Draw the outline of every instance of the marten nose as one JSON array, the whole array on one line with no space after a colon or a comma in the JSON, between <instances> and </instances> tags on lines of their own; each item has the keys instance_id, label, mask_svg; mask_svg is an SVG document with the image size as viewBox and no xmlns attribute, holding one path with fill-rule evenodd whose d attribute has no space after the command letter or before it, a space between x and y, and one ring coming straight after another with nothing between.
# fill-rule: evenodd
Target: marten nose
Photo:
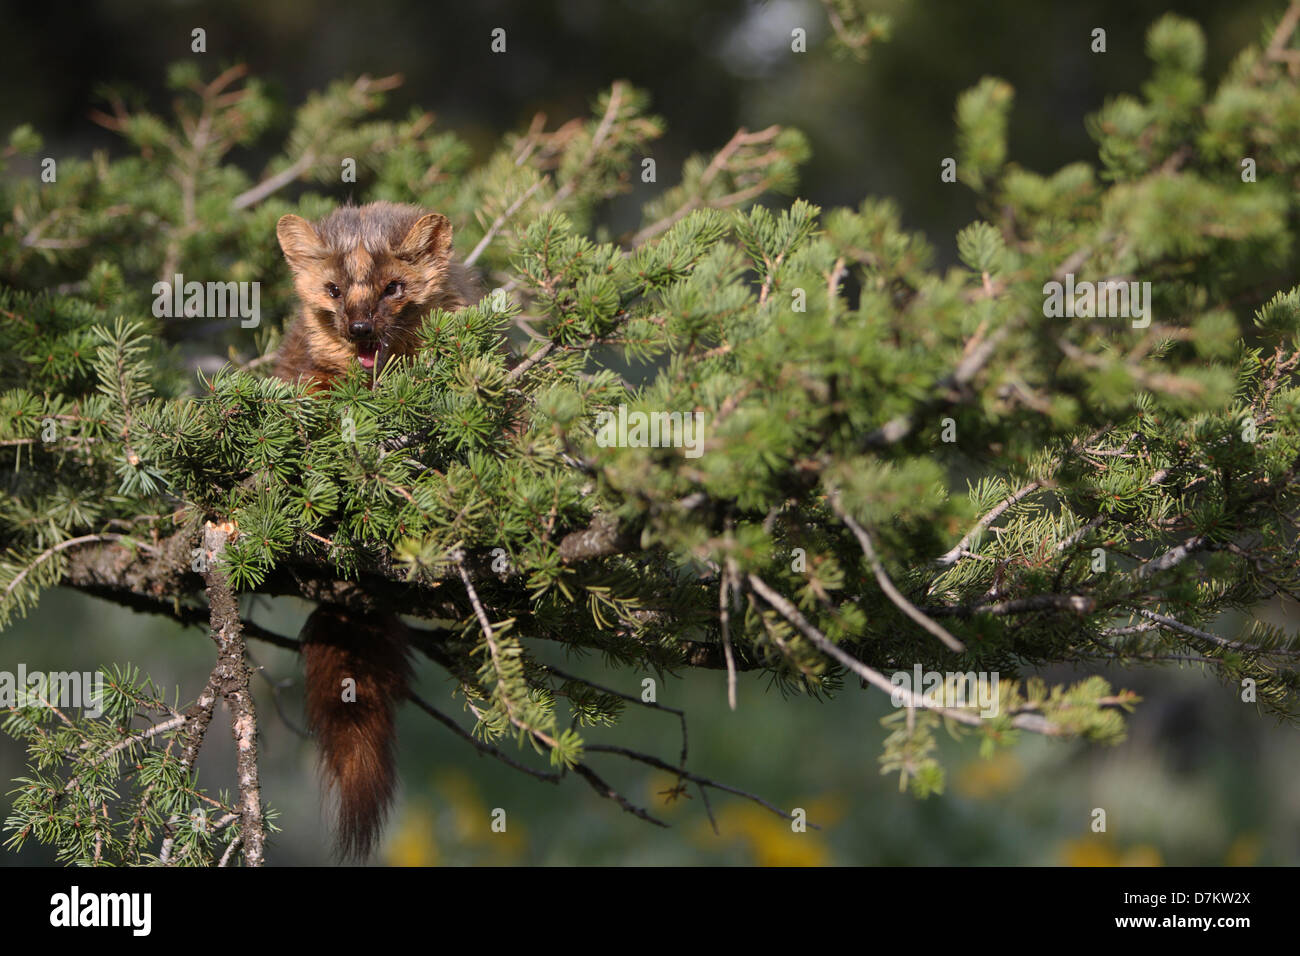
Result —
<instances>
[{"instance_id":1,"label":"marten nose","mask_svg":"<svg viewBox=\"0 0 1300 956\"><path fill-rule=\"evenodd\" d=\"M357 320L351 322L349 326L349 334L355 339L362 339L371 337L375 328L370 320Z\"/></svg>"}]
</instances>

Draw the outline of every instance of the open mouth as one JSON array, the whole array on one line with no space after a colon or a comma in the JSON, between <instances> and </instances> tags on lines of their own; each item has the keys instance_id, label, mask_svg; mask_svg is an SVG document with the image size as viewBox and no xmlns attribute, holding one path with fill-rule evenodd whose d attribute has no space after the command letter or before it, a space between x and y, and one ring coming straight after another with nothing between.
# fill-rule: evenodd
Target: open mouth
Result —
<instances>
[{"instance_id":1,"label":"open mouth","mask_svg":"<svg viewBox=\"0 0 1300 956\"><path fill-rule=\"evenodd\" d=\"M373 370L377 365L382 347L378 341L365 341L357 343L357 358L362 367L368 370Z\"/></svg>"}]
</instances>

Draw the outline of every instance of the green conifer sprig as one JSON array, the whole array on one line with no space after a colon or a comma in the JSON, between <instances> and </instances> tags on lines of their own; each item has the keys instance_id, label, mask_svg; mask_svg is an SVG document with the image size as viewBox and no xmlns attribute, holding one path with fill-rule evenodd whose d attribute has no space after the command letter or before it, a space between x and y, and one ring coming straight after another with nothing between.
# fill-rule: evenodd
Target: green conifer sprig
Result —
<instances>
[{"instance_id":1,"label":"green conifer sprig","mask_svg":"<svg viewBox=\"0 0 1300 956\"><path fill-rule=\"evenodd\" d=\"M152 848L165 825L172 836L171 861L179 865L208 866L217 864L240 837L240 814L226 793L213 798L196 785L196 773L181 759L188 717L134 666L108 669L94 705L103 715L96 718L62 710L39 696L7 713L3 729L28 740L33 775L16 779L12 811L5 823L8 848L18 848L31 840L57 846L58 861L74 865L140 865L158 860Z\"/></svg>"}]
</instances>

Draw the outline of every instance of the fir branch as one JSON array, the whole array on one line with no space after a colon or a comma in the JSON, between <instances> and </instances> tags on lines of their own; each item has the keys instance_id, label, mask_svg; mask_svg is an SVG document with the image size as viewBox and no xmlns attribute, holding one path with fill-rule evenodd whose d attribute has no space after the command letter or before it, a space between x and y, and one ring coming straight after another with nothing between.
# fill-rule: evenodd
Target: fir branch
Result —
<instances>
[{"instance_id":1,"label":"fir branch","mask_svg":"<svg viewBox=\"0 0 1300 956\"><path fill-rule=\"evenodd\" d=\"M7 601L31 572L45 561L57 554L68 549L94 542L112 542L123 541L130 542L131 550L137 549L156 554L158 550L130 536L111 532L79 536L66 540L45 550L39 554L14 576L6 587L0 600Z\"/></svg>"},{"instance_id":2,"label":"fir branch","mask_svg":"<svg viewBox=\"0 0 1300 956\"><path fill-rule=\"evenodd\" d=\"M255 707L249 686L250 675L238 605L221 565L221 559L234 530L232 526L209 523L205 528L203 545L206 555L205 579L211 612L211 636L221 650L214 673L221 695L230 709L232 730L236 746L236 771L239 784L241 829L244 858L249 866L261 866L264 861L265 826L262 811L257 754L257 727Z\"/></svg>"},{"instance_id":3,"label":"fir branch","mask_svg":"<svg viewBox=\"0 0 1300 956\"><path fill-rule=\"evenodd\" d=\"M893 584L877 555L869 533L842 507L839 490L833 490L827 498L834 512L856 537L881 589L892 602L910 618L952 650L960 652L965 650L964 644L920 610L903 596Z\"/></svg>"},{"instance_id":4,"label":"fir branch","mask_svg":"<svg viewBox=\"0 0 1300 956\"><path fill-rule=\"evenodd\" d=\"M513 769L545 782L558 783L562 777L562 773L540 771L529 767L515 760L495 746L479 739L459 726L453 719L434 707L413 691L407 697L421 710L451 730L459 737L469 743L481 754L491 756Z\"/></svg>"},{"instance_id":5,"label":"fir branch","mask_svg":"<svg viewBox=\"0 0 1300 956\"><path fill-rule=\"evenodd\" d=\"M666 829L669 825L653 815L643 808L631 802L611 786L585 762L579 762L570 769L584 779L597 794L604 798L612 800L616 803L625 811L649 823Z\"/></svg>"},{"instance_id":6,"label":"fir branch","mask_svg":"<svg viewBox=\"0 0 1300 956\"><path fill-rule=\"evenodd\" d=\"M555 730L555 696L567 694L579 722L612 719L628 696L547 668L529 657L521 639L600 653L614 666L723 671L731 707L742 670L816 695L849 674L882 691L883 664L916 657L942 669L978 629L980 664L1005 668L1099 659L1139 662L1198 657L1228 678L1256 677L1270 708L1294 711L1295 634L1255 621L1244 635L1215 636L1224 615L1300 589L1291 549L1297 518L1300 290L1279 290L1242 331L1236 313L1273 291L1238 278L1238 257L1278 262L1299 233L1293 196L1266 186L1294 178L1294 158L1266 150L1268 117L1296 112L1295 3L1247 74L1227 74L1213 94L1193 78L1203 45L1193 24L1166 17L1147 36L1157 67L1150 96L1108 103L1091 122L1101 161L1039 176L1006 161L1011 87L990 79L958 100L963 177L988 196L985 216L956 237L964 270L935 269L926 237L903 232L901 211L881 200L823 213L807 203L721 214L790 187L807 150L796 130L737 131L717 152L689 158L678 182L645 207L641 228L615 243L592 238L605 202L628 186L627 170L660 130L639 90L614 83L589 116L548 129L542 116L481 163L451 134L430 135L431 115L361 124L396 78L340 83L302 105L272 167L254 183L225 156L264 127L270 104L238 68L205 82L191 63L177 68L175 118L130 111L115 97L100 117L137 155L88 165L51 190L6 180L0 187L15 224L4 281L52 290L38 295L0 286L0 331L22 344L0 361L0 453L13 469L0 515L1 607L25 609L57 583L144 612L296 650L298 642L239 620L232 589L457 622L454 630L414 633L412 644L453 676L488 741L511 733L563 766L630 812L643 813L589 767L575 730ZM164 341L225 328L112 320L149 314L148 283L169 262L290 286L267 225L287 184L325 173L341 149L370 158L370 198L414 198L445 211L499 287L526 295L533 350L511 367L503 334L523 314L479 304L427 317L417 360L309 394L257 373L275 338L258 337L254 362L187 384ZM131 838L117 842L95 768L74 797L93 834L52 824L63 859L103 863L134 859L160 826L167 863L262 857L247 786L217 828L225 852L159 801L212 803L188 782L217 694L248 693L247 655L225 660L231 639L185 724L137 741L157 775L132 795ZM919 792L938 784L932 733L942 723L1117 740L1131 696L1089 684L1009 691L1002 715L987 721L906 698L883 761ZM1037 306L1044 282L1083 272L1117 281L1148 281L1164 313L1142 332L1092 319L1062 325ZM699 457L604 438L592 419L616 407L705 416ZM23 732L35 748L66 732L82 758L123 742L65 712L48 713ZM245 533L225 547L224 592L192 563L204 515L231 516ZM1270 167L1258 190L1231 189L1224 158L1259 154ZM879 28L842 0L827 0L847 45ZM923 441L938 412L952 412L961 440L934 447ZM610 346L645 368L633 384L606 368ZM1120 566L1106 575L1084 565L1084 541ZM967 506L954 499L953 474L973 471ZM513 262L497 248L508 231L518 236ZM303 214L323 212L325 200L306 194ZM854 586L867 564L875 586Z\"/></svg>"},{"instance_id":7,"label":"fir branch","mask_svg":"<svg viewBox=\"0 0 1300 956\"><path fill-rule=\"evenodd\" d=\"M1032 493L1043 487L1043 483L1037 479L1026 484L1005 498L978 520L973 528L951 549L936 560L937 565L945 567L955 563L963 556L968 553L967 549L974 540L1007 510Z\"/></svg>"},{"instance_id":8,"label":"fir branch","mask_svg":"<svg viewBox=\"0 0 1300 956\"><path fill-rule=\"evenodd\" d=\"M692 212L701 208L724 209L743 205L767 192L782 180L779 174L764 177L752 184L716 198L706 198L710 186L718 176L726 171L740 171L736 162L738 154L754 152L754 147L765 147L774 142L782 131L781 127L774 125L752 133L743 128L739 129L724 146L717 151L698 179L691 194L667 214L642 228L629 239L627 245L634 248L665 232ZM763 159L765 165L775 164L780 159L788 158L785 154L776 153Z\"/></svg>"},{"instance_id":9,"label":"fir branch","mask_svg":"<svg viewBox=\"0 0 1300 956\"><path fill-rule=\"evenodd\" d=\"M783 810L758 796L728 785L720 783L671 765L657 757L626 747L615 745L588 745L587 750L594 753L607 753L622 756L677 775L681 779L686 779L702 788L710 788L741 797L760 806L782 819L789 820L795 819L794 814ZM820 830L820 825L809 822L808 826Z\"/></svg>"},{"instance_id":10,"label":"fir branch","mask_svg":"<svg viewBox=\"0 0 1300 956\"><path fill-rule=\"evenodd\" d=\"M848 654L832 642L800 613L797 608L764 582L758 575L751 573L746 576L750 587L771 607L804 635L821 651L851 671L867 683L886 693L899 696L907 707L919 707L967 725L979 726L983 720L978 714L946 707L927 701L924 696L894 684L881 673ZM1032 714L1018 714L1010 721L1013 727L1051 736L1062 734L1061 729L1049 721Z\"/></svg>"},{"instance_id":11,"label":"fir branch","mask_svg":"<svg viewBox=\"0 0 1300 956\"><path fill-rule=\"evenodd\" d=\"M657 710L675 715L679 720L682 744L680 756L680 765L683 769L687 761L688 751L688 740L687 723L685 711L652 701L647 701L638 696L627 694L583 678L576 677L553 665L543 665L546 671L564 680L582 684L604 694L611 695L648 709Z\"/></svg>"},{"instance_id":12,"label":"fir branch","mask_svg":"<svg viewBox=\"0 0 1300 956\"><path fill-rule=\"evenodd\" d=\"M463 264L467 267L472 267L499 231L519 210L546 181L540 179L525 191L505 210L496 218L475 247L463 260Z\"/></svg>"}]
</instances>

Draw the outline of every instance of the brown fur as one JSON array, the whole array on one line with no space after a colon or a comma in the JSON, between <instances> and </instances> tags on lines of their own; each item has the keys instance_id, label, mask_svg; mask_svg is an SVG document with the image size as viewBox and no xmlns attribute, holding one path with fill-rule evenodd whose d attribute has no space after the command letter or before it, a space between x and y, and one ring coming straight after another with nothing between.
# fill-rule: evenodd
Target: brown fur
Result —
<instances>
[{"instance_id":1,"label":"brown fur","mask_svg":"<svg viewBox=\"0 0 1300 956\"><path fill-rule=\"evenodd\" d=\"M384 360L416 354L423 319L433 308L456 310L475 300L475 285L469 271L452 257L452 227L445 216L408 205L378 202L357 207L345 205L313 225L295 214L280 218L276 233L292 274L301 309L278 354L275 375L290 382L307 377L323 387L357 361L358 340L349 330L355 321L371 322L375 331L365 339L383 343ZM397 294L385 294L390 282L402 286ZM336 299L326 290L331 283L340 291Z\"/></svg>"},{"instance_id":2,"label":"brown fur","mask_svg":"<svg viewBox=\"0 0 1300 956\"><path fill-rule=\"evenodd\" d=\"M301 309L279 352L275 375L289 381L306 379L323 388L358 361L358 341L349 328L361 319L373 325L372 339L383 343L387 358L412 355L418 350L420 325L432 308L458 309L475 300L474 284L468 272L452 255L452 228L446 217L412 206L382 202L341 208L314 224L292 214L280 218L276 233L292 274ZM410 673L405 626L392 615L357 616L336 606L322 605L309 619L301 635L306 677L308 720L317 737L322 769L338 800L337 844L344 857L363 858L372 850L396 788L394 707L406 696ZM356 702L343 701L343 680L356 680ZM403 284L399 295L385 295L388 284L395 281ZM329 282L339 288L337 299L326 292Z\"/></svg>"},{"instance_id":3,"label":"brown fur","mask_svg":"<svg viewBox=\"0 0 1300 956\"><path fill-rule=\"evenodd\" d=\"M411 672L405 626L392 615L358 615L337 606L321 605L309 618L301 634L301 650L306 672L306 704L309 726L316 736L321 765L338 801L337 845L342 857L363 859L372 851L395 792L395 706L407 696ZM345 700L345 679L355 680L355 700Z\"/></svg>"}]
</instances>

